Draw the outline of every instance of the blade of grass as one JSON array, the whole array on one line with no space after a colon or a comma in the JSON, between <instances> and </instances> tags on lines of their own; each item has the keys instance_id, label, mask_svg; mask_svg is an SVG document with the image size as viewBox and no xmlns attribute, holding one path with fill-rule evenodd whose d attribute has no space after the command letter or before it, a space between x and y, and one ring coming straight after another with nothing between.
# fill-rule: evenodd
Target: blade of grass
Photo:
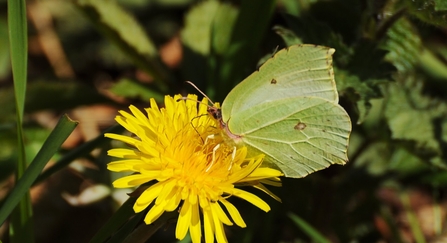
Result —
<instances>
[{"instance_id":1,"label":"blade of grass","mask_svg":"<svg viewBox=\"0 0 447 243\"><path fill-rule=\"evenodd\" d=\"M12 70L14 83L15 102L16 108L18 152L18 157L16 174L16 178L22 178L26 167L26 160L23 133L22 125L25 100L27 72L27 34L26 9L25 0L8 0L8 20L9 38L11 57ZM10 234L11 242L33 242L34 235L32 221L32 208L30 196L27 187L19 199L13 204L8 212L8 216L17 205L11 217ZM5 220L0 220L1 224Z\"/></svg>"},{"instance_id":2,"label":"blade of grass","mask_svg":"<svg viewBox=\"0 0 447 243\"><path fill-rule=\"evenodd\" d=\"M0 225L3 223L14 208L28 191L30 187L43 169L46 164L57 151L65 140L71 133L77 125L78 123L73 121L66 116L63 116L59 121L55 128L51 133L36 156L17 183L13 190L5 201L0 210Z\"/></svg>"},{"instance_id":3,"label":"blade of grass","mask_svg":"<svg viewBox=\"0 0 447 243\"><path fill-rule=\"evenodd\" d=\"M417 218L412 208L411 209L410 199L407 193L405 193L405 192L401 194L400 198L405 210L407 218L409 222L411 231L413 235L415 243L425 243L426 241L423 233Z\"/></svg>"},{"instance_id":4,"label":"blade of grass","mask_svg":"<svg viewBox=\"0 0 447 243\"><path fill-rule=\"evenodd\" d=\"M122 132L124 128L121 126L117 125L108 129L103 133L96 138L88 142L83 144L76 148L66 154L60 159L52 166L44 171L36 180L34 183L34 185L42 181L66 166L74 160L78 158L88 154L94 149L98 147L103 143L109 141L109 139L104 137L104 133L118 133Z\"/></svg>"},{"instance_id":5,"label":"blade of grass","mask_svg":"<svg viewBox=\"0 0 447 243\"><path fill-rule=\"evenodd\" d=\"M11 54L11 59L15 94L16 106L20 124L21 124L24 111L27 71L27 36L26 13L25 0L8 0L8 23Z\"/></svg>"},{"instance_id":6,"label":"blade of grass","mask_svg":"<svg viewBox=\"0 0 447 243\"><path fill-rule=\"evenodd\" d=\"M380 216L385 222L387 227L390 232L389 241L397 243L401 243L404 241L400 238L402 238L399 232L399 230L396 224L395 219L391 212L390 207L386 206L382 206L380 210Z\"/></svg>"},{"instance_id":7,"label":"blade of grass","mask_svg":"<svg viewBox=\"0 0 447 243\"><path fill-rule=\"evenodd\" d=\"M288 213L290 214L288 215L299 228L307 235L311 238L313 242L320 243L329 243L331 242L327 239L320 233L308 223L298 216L292 213Z\"/></svg>"},{"instance_id":8,"label":"blade of grass","mask_svg":"<svg viewBox=\"0 0 447 243\"><path fill-rule=\"evenodd\" d=\"M134 229L134 227L130 227L122 230L124 234L120 234L123 236L126 236L124 240L119 239L119 241L112 241L109 243L120 243L118 242L127 243L142 243L147 242L147 240L161 228L167 225L171 222L178 216L178 211L173 211L171 212L164 212L156 221L151 224L147 225L144 222ZM139 213L142 214L141 219L146 215L143 213ZM138 221L141 222L142 220Z\"/></svg>"},{"instance_id":9,"label":"blade of grass","mask_svg":"<svg viewBox=\"0 0 447 243\"><path fill-rule=\"evenodd\" d=\"M112 216L102 227L89 242L92 243L101 243L106 241L115 232L128 220L133 213L134 215L133 206L137 198L138 197L130 197Z\"/></svg>"}]
</instances>

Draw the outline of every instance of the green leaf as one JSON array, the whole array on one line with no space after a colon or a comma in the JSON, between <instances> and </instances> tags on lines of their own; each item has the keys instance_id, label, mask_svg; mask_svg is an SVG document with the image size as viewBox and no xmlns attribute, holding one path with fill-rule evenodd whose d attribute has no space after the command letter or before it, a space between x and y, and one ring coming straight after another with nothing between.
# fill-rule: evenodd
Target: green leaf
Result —
<instances>
[{"instance_id":1,"label":"green leaf","mask_svg":"<svg viewBox=\"0 0 447 243\"><path fill-rule=\"evenodd\" d=\"M287 13L296 16L298 16L307 10L308 10L311 4L316 2L319 0L303 0L299 1L293 0L283 0L279 1L284 5L284 8Z\"/></svg>"},{"instance_id":2,"label":"green leaf","mask_svg":"<svg viewBox=\"0 0 447 243\"><path fill-rule=\"evenodd\" d=\"M226 51L223 56L217 56L212 68L214 74L210 78L213 82L214 88L220 92L217 95L217 100L223 100L224 96L239 82L247 75L247 68L251 64L255 64L257 60L259 48L266 32L275 7L275 0L260 1L242 0L237 18L234 24L234 27L231 33L231 38Z\"/></svg>"},{"instance_id":3,"label":"green leaf","mask_svg":"<svg viewBox=\"0 0 447 243\"><path fill-rule=\"evenodd\" d=\"M195 5L186 13L184 23L185 21L185 26L181 32L181 38L183 46L182 73L185 80L190 80L199 87L204 87L208 80L207 65L208 67L208 58L211 46L211 28L213 19L219 7L219 1L204 1ZM207 89L206 92L209 96L213 95Z\"/></svg>"},{"instance_id":4,"label":"green leaf","mask_svg":"<svg viewBox=\"0 0 447 243\"><path fill-rule=\"evenodd\" d=\"M423 82L414 75L399 77L399 81L394 84L390 84L383 90L386 98L385 115L392 133L392 138L414 142L417 153L430 157L442 155L442 150L440 144L442 138L437 135L439 132L435 125L435 121L444 117L447 115L447 105L433 98L422 95Z\"/></svg>"},{"instance_id":5,"label":"green leaf","mask_svg":"<svg viewBox=\"0 0 447 243\"><path fill-rule=\"evenodd\" d=\"M190 80L198 86L203 87L208 84L206 92L208 96L213 97L215 92L210 86L210 82L214 79L210 77L209 66L215 67L214 60L210 57L212 54L221 55L225 54L230 44L231 33L238 14L238 9L228 4L215 1L203 1L192 8L187 14L185 18L185 26L181 33L182 41L184 45L184 57L182 63L182 70L186 80Z\"/></svg>"},{"instance_id":6,"label":"green leaf","mask_svg":"<svg viewBox=\"0 0 447 243\"><path fill-rule=\"evenodd\" d=\"M447 14L445 0L444 3L439 4L442 0L433 1L423 0L413 0L411 1L404 1L408 10L411 15L428 24L440 27L447 27ZM445 11L436 11L440 9Z\"/></svg>"},{"instance_id":7,"label":"green leaf","mask_svg":"<svg viewBox=\"0 0 447 243\"><path fill-rule=\"evenodd\" d=\"M389 159L386 159L389 161L387 165L388 169L399 173L398 177L408 177L414 174L423 172L427 173L427 171L433 169L425 163L422 159L418 157L413 153L402 147L398 147L393 150L391 155Z\"/></svg>"},{"instance_id":8,"label":"green leaf","mask_svg":"<svg viewBox=\"0 0 447 243\"><path fill-rule=\"evenodd\" d=\"M435 11L447 11L447 2L443 0L434 0L435 4Z\"/></svg>"},{"instance_id":9,"label":"green leaf","mask_svg":"<svg viewBox=\"0 0 447 243\"><path fill-rule=\"evenodd\" d=\"M419 58L419 63L423 69L433 77L435 78L447 80L447 65L436 57L433 52L427 49L425 49L420 53Z\"/></svg>"},{"instance_id":10,"label":"green leaf","mask_svg":"<svg viewBox=\"0 0 447 243\"><path fill-rule=\"evenodd\" d=\"M192 7L188 12L185 17L185 26L182 30L181 34L181 38L184 45L191 50L201 55L206 56L210 53L211 43L211 30L213 21L221 4L217 1L204 1Z\"/></svg>"},{"instance_id":11,"label":"green leaf","mask_svg":"<svg viewBox=\"0 0 447 243\"><path fill-rule=\"evenodd\" d=\"M6 219L13 209L22 198L28 191L30 187L35 180L41 172L46 164L57 151L61 145L71 133L77 125L77 123L70 120L67 116L63 116L58 123L55 128L49 136L39 152L33 160L30 165L26 170L23 175L19 180L14 189L10 194L4 203L0 211L0 224L3 224Z\"/></svg>"},{"instance_id":12,"label":"green leaf","mask_svg":"<svg viewBox=\"0 0 447 243\"><path fill-rule=\"evenodd\" d=\"M239 10L231 5L227 4L220 4L213 21L212 20L211 37L211 46L214 54L221 55L225 55L228 50L229 46L231 43L231 34L235 27L235 23L239 14Z\"/></svg>"},{"instance_id":13,"label":"green leaf","mask_svg":"<svg viewBox=\"0 0 447 243\"><path fill-rule=\"evenodd\" d=\"M419 36L418 32L413 26L406 18L403 18L398 21L391 27L387 33L387 37L388 37L383 46L384 49L388 51L388 53L385 58L385 59L391 63L401 72L414 70L414 68L419 58L420 51L422 48L422 42ZM407 37L411 36L411 38Z\"/></svg>"},{"instance_id":14,"label":"green leaf","mask_svg":"<svg viewBox=\"0 0 447 243\"><path fill-rule=\"evenodd\" d=\"M373 42L369 40L362 39L358 42L353 50L353 54L349 56L349 61L343 66L347 69L352 73L358 76L361 80L372 79L391 79L391 74L396 71L394 67L385 60L386 56L388 52L379 48L377 42Z\"/></svg>"},{"instance_id":15,"label":"green leaf","mask_svg":"<svg viewBox=\"0 0 447 243\"><path fill-rule=\"evenodd\" d=\"M16 106L20 124L21 124L24 111L24 107L27 75L27 47L28 49L27 36L26 11L25 1L23 0L8 0L8 25L10 33L9 37L10 41L11 56L12 68L14 80L14 89L16 97Z\"/></svg>"},{"instance_id":16,"label":"green leaf","mask_svg":"<svg viewBox=\"0 0 447 243\"><path fill-rule=\"evenodd\" d=\"M330 241L326 238L319 232L313 227L300 217L295 214L289 212L289 216L298 228L300 228L308 237L312 239L313 242L320 243L330 243Z\"/></svg>"},{"instance_id":17,"label":"green leaf","mask_svg":"<svg viewBox=\"0 0 447 243\"><path fill-rule=\"evenodd\" d=\"M16 178L23 179L26 166L26 159L22 124L24 111L27 77L27 63L28 59L27 54L28 46L26 10L25 0L8 0L8 21L9 39L14 87L16 115L18 150L18 160L16 174ZM11 242L33 242L33 234L32 211L30 195L29 196L28 187L23 189L23 193L17 199L14 204L9 205L8 215L14 209L11 219L10 232ZM3 224L4 218L0 223ZM5 220L7 215L4 215Z\"/></svg>"},{"instance_id":18,"label":"green leaf","mask_svg":"<svg viewBox=\"0 0 447 243\"><path fill-rule=\"evenodd\" d=\"M352 102L356 104L357 113L359 116L357 122L359 124L363 122L368 114L371 107L370 99L377 98L381 97L381 93L378 88L378 84L386 82L385 80L375 79L365 80L361 80L358 76L351 74L347 71L340 69L335 69L334 73L338 91L339 91L341 96L348 98Z\"/></svg>"},{"instance_id":19,"label":"green leaf","mask_svg":"<svg viewBox=\"0 0 447 243\"><path fill-rule=\"evenodd\" d=\"M125 78L120 80L111 87L110 91L116 95L128 98L144 100L145 101L149 101L150 98L154 98L157 102L162 102L164 98L165 97L161 94L150 89L146 86L141 83L128 79Z\"/></svg>"},{"instance_id":20,"label":"green leaf","mask_svg":"<svg viewBox=\"0 0 447 243\"><path fill-rule=\"evenodd\" d=\"M282 38L286 45L287 46L289 46L297 44L303 44L303 41L292 31L284 27L280 26L274 26L273 30Z\"/></svg>"},{"instance_id":21,"label":"green leaf","mask_svg":"<svg viewBox=\"0 0 447 243\"><path fill-rule=\"evenodd\" d=\"M131 14L128 13L114 1L92 0L74 0L75 4L86 14L99 30L126 53L137 66L153 77L159 89L163 91L167 90L166 82L169 81L169 75L160 60L155 46L146 34L144 30Z\"/></svg>"}]
</instances>

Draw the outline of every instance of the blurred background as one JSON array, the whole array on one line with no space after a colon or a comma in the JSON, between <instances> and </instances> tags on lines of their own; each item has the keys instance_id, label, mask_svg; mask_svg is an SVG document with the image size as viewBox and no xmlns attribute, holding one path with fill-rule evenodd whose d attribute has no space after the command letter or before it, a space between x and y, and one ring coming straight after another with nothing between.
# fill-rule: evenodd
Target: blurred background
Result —
<instances>
[{"instance_id":1,"label":"blurred background","mask_svg":"<svg viewBox=\"0 0 447 243\"><path fill-rule=\"evenodd\" d=\"M113 189L110 182L123 175L107 171L106 164L112 160L106 156L106 150L123 144L111 144L101 133L115 124L114 118L118 110L126 110L130 103L142 108L147 107L150 97L162 103L164 95L199 93L183 82L192 81L214 100L222 102L228 92L279 49L295 44L306 43L335 47L334 62L335 76L341 104L351 116L353 127L349 149L349 163L344 166L334 166L301 179L283 179L283 188L271 188L283 200L280 204L261 192L253 191L270 204L272 211L265 213L242 200L231 198L247 223L247 228L226 227L228 242L447 242L446 214L447 164L447 2L443 0L247 0L222 1L164 0L27 0L28 46L28 76L24 122L26 161L32 160L63 113L80 123L46 168L54 167L49 175L31 188L35 242L88 242L128 197L129 191ZM14 91L11 69L6 0L0 2L0 200L4 200L14 185L14 173L18 159ZM148 242L175 242L173 222L157 232ZM0 230L0 240L9 242L8 224L3 224ZM67 154L74 155L67 161Z\"/></svg>"}]
</instances>

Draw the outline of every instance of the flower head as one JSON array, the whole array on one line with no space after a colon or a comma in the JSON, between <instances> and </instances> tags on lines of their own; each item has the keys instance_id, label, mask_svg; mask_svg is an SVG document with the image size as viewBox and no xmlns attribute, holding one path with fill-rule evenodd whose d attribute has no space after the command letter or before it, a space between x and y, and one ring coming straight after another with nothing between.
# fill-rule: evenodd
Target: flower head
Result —
<instances>
[{"instance_id":1,"label":"flower head","mask_svg":"<svg viewBox=\"0 0 447 243\"><path fill-rule=\"evenodd\" d=\"M223 141L217 121L207 114L207 103L205 99L198 103L196 95L190 95L185 99L181 99L180 94L173 97L165 96L165 108L159 109L155 101L151 99L151 107L146 109L147 116L135 107L130 105L131 114L123 111L116 117L116 121L137 137L132 137L109 133L104 136L130 144L133 149L112 149L108 151L108 155L123 159L108 164L108 169L115 172L128 171L135 172L134 174L121 178L113 182L114 187L121 188L126 188L138 186L148 182L154 183L142 192L134 204L134 211L138 213L151 206L144 220L146 224L150 224L156 220L166 211L180 210L176 228L176 238L183 239L189 230L193 242L200 242L202 235L202 223L204 229L205 243L214 242L215 237L219 243L227 242L223 226L235 223L242 228L246 226L236 207L227 200L231 196L239 197L267 212L271 209L268 204L255 195L236 187L249 185L259 189L279 200L261 183L280 186L280 181L278 177L283 174L274 168L260 167L264 154L251 158L246 158L247 152L246 147L235 147Z\"/></svg>"}]
</instances>

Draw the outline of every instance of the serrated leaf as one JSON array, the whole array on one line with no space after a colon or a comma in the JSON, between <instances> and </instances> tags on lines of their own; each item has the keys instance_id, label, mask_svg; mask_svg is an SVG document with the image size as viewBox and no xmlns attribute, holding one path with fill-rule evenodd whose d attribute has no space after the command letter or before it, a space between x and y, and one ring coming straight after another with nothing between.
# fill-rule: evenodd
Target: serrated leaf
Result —
<instances>
[{"instance_id":1,"label":"serrated leaf","mask_svg":"<svg viewBox=\"0 0 447 243\"><path fill-rule=\"evenodd\" d=\"M398 71L409 71L413 70L415 65L417 62L419 53L420 53L422 42L419 36L418 32L406 18L403 18L398 21L391 27L387 33L388 38L383 46L384 49L388 51L388 53L385 58L385 59L391 63L396 67Z\"/></svg>"},{"instance_id":2,"label":"serrated leaf","mask_svg":"<svg viewBox=\"0 0 447 243\"><path fill-rule=\"evenodd\" d=\"M388 38L383 46L384 49L388 50L388 54L386 56L386 60L390 62L401 72L413 72L416 67L422 67L427 73L436 78L447 79L447 66L440 60L439 60L431 50L425 47L417 30L409 20L403 18L396 22L389 30L387 34ZM438 48L440 53L443 48Z\"/></svg>"},{"instance_id":3,"label":"serrated leaf","mask_svg":"<svg viewBox=\"0 0 447 243\"><path fill-rule=\"evenodd\" d=\"M437 11L440 10L445 10L447 9L445 1L441 0L434 1L422 0L414 0L410 1L403 1L407 4L408 11L410 14L416 17L420 20L426 23L440 27L447 27L447 11Z\"/></svg>"},{"instance_id":4,"label":"serrated leaf","mask_svg":"<svg viewBox=\"0 0 447 243\"><path fill-rule=\"evenodd\" d=\"M369 102L370 99L377 98L381 97L380 91L378 90L377 85L379 83L386 82L383 80L370 80L362 81L358 76L351 74L347 71L339 69L336 69L334 72L338 90L342 96L346 97L352 102L356 103L357 110L359 117L357 123L359 124L363 122L367 115L371 106Z\"/></svg>"},{"instance_id":5,"label":"serrated leaf","mask_svg":"<svg viewBox=\"0 0 447 243\"><path fill-rule=\"evenodd\" d=\"M447 116L447 106L443 103L425 96L421 94L423 83L419 80L412 77L400 77L407 83L400 82L393 84L389 84L385 90L386 94L385 116L391 130L393 139L405 140L414 142L421 153L425 153L433 155L441 155L441 151L439 141L436 137L435 127L433 121L438 118Z\"/></svg>"},{"instance_id":6,"label":"serrated leaf","mask_svg":"<svg viewBox=\"0 0 447 243\"><path fill-rule=\"evenodd\" d=\"M354 165L361 167L365 167L368 172L368 174L373 175L380 175L386 173L388 169L388 162L392 152L388 144L384 142L372 142L368 147L364 148L362 152L356 160Z\"/></svg>"}]
</instances>

